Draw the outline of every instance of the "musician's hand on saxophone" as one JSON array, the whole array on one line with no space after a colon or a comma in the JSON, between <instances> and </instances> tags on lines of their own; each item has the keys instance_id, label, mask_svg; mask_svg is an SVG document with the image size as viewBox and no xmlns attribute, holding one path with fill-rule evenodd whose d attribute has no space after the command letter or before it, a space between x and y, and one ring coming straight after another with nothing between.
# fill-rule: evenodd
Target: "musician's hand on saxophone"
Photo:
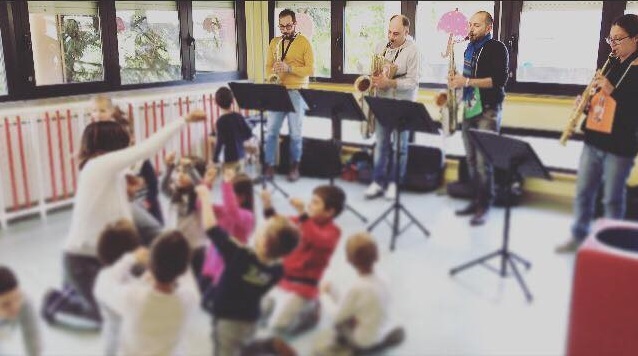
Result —
<instances>
[{"instance_id":1,"label":"musician's hand on saxophone","mask_svg":"<svg viewBox=\"0 0 638 356\"><path fill-rule=\"evenodd\" d=\"M290 66L286 63L282 61L276 61L273 66L273 72L278 74L290 72Z\"/></svg>"},{"instance_id":2,"label":"musician's hand on saxophone","mask_svg":"<svg viewBox=\"0 0 638 356\"><path fill-rule=\"evenodd\" d=\"M468 80L468 78L467 78L462 75L458 73L453 76L449 76L448 79L448 87L452 89L461 88L465 86Z\"/></svg>"},{"instance_id":3,"label":"musician's hand on saxophone","mask_svg":"<svg viewBox=\"0 0 638 356\"><path fill-rule=\"evenodd\" d=\"M597 92L599 90L608 95L612 95L611 94L615 88L603 74L599 73L597 73L594 80L594 87Z\"/></svg>"},{"instance_id":4,"label":"musician's hand on saxophone","mask_svg":"<svg viewBox=\"0 0 638 356\"><path fill-rule=\"evenodd\" d=\"M372 77L372 83L373 87L383 90L394 87L394 80L389 78L385 75L384 74L380 74Z\"/></svg>"}]
</instances>

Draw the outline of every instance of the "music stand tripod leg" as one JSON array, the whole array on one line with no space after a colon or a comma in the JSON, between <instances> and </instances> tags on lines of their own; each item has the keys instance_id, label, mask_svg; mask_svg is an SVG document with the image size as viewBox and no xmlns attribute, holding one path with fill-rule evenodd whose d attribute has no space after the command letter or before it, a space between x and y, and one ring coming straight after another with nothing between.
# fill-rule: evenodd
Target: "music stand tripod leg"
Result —
<instances>
[{"instance_id":1,"label":"music stand tripod leg","mask_svg":"<svg viewBox=\"0 0 638 356\"><path fill-rule=\"evenodd\" d=\"M494 257L498 256L502 254L502 250L498 250L484 256L480 257L476 259L463 264L450 270L450 275L453 275L478 264L480 264Z\"/></svg>"},{"instance_id":2,"label":"music stand tripod leg","mask_svg":"<svg viewBox=\"0 0 638 356\"><path fill-rule=\"evenodd\" d=\"M531 302L533 298L531 293L528 288L516 265L510 255L508 255L504 258L506 258L510 265L519 284L523 290L524 293L529 303L530 302Z\"/></svg>"},{"instance_id":3,"label":"music stand tripod leg","mask_svg":"<svg viewBox=\"0 0 638 356\"><path fill-rule=\"evenodd\" d=\"M376 220L368 227L368 231L370 231L389 214L394 211L394 220L392 226L392 236L390 248L392 252L395 248L396 240L399 234L400 219L399 216L400 212L404 212L407 216L411 223L415 223L428 238L429 232L400 202L401 188L399 183L400 179L400 163L401 131L398 126L396 129L395 127L395 132L394 173L395 182L397 186L395 200L392 205Z\"/></svg>"},{"instance_id":4,"label":"music stand tripod leg","mask_svg":"<svg viewBox=\"0 0 638 356\"><path fill-rule=\"evenodd\" d=\"M335 129L338 125L338 119L336 115L337 114L333 114L332 119L332 137L331 141L334 145L339 147L339 153L340 151L341 142L336 138L337 133ZM345 208L353 213L361 220L365 223L369 220L362 214L355 209L350 205L346 202ZM335 178L332 174L330 177L330 186L334 186L334 180Z\"/></svg>"},{"instance_id":5,"label":"music stand tripod leg","mask_svg":"<svg viewBox=\"0 0 638 356\"><path fill-rule=\"evenodd\" d=\"M368 219L363 215L351 206L348 204L345 205L346 209L351 212L361 220L362 222L367 223L368 221Z\"/></svg>"}]
</instances>

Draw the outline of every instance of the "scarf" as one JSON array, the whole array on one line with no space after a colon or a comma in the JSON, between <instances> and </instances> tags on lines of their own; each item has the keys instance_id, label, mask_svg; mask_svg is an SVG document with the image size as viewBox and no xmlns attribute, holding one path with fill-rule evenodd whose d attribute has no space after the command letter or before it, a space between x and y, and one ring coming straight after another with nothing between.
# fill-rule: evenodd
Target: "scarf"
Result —
<instances>
[{"instance_id":1,"label":"scarf","mask_svg":"<svg viewBox=\"0 0 638 356\"><path fill-rule=\"evenodd\" d=\"M489 41L492 37L491 33L489 33L481 39L477 41L469 43L464 53L464 60L463 75L467 78L472 78L473 72L476 67L478 59L478 54L487 41ZM467 101L471 100L474 92L474 88L470 87L465 87L463 90L463 100Z\"/></svg>"}]
</instances>

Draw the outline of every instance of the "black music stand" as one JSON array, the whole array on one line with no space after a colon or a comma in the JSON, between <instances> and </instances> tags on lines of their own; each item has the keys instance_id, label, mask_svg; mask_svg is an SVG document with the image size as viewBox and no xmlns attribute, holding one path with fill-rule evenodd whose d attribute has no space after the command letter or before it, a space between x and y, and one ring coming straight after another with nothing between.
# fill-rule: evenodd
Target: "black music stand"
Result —
<instances>
[{"instance_id":1,"label":"black music stand","mask_svg":"<svg viewBox=\"0 0 638 356\"><path fill-rule=\"evenodd\" d=\"M231 82L229 86L235 97L240 108L258 110L260 113L260 129L261 151L260 155L261 171L261 175L255 180L262 183L262 187L264 190L268 181L275 189L282 193L286 198L290 196L272 180L267 179L265 176L266 163L265 165L264 111L295 112L294 107L289 97L288 92L284 86L272 84L259 84Z\"/></svg>"},{"instance_id":2,"label":"black music stand","mask_svg":"<svg viewBox=\"0 0 638 356\"><path fill-rule=\"evenodd\" d=\"M299 91L310 109L305 114L312 116L327 118L331 119L332 132L331 139L331 143L340 148L341 144L341 120L347 119L357 121L361 121L365 120L365 116L351 93L318 90L306 89L300 89ZM346 203L345 207L365 223L367 219L366 217ZM334 175L330 175L330 186L334 185Z\"/></svg>"},{"instance_id":3,"label":"black music stand","mask_svg":"<svg viewBox=\"0 0 638 356\"><path fill-rule=\"evenodd\" d=\"M401 184L399 184L400 180L400 157L401 137L400 132L407 130L412 130L433 133L439 132L423 104L411 101L366 96L365 99L380 125L389 130L395 131L395 154L394 158L395 168L394 175L397 186L397 191L394 203L383 213L368 227L368 231L372 231L376 225L385 219L387 215L394 212L394 220L392 226L392 237L390 251L394 250L397 236L402 233L412 224L416 224L427 238L430 232L400 203ZM408 217L410 221L406 226L399 230L399 211L404 212Z\"/></svg>"},{"instance_id":4,"label":"black music stand","mask_svg":"<svg viewBox=\"0 0 638 356\"><path fill-rule=\"evenodd\" d=\"M469 135L473 143L493 166L507 170L505 202L505 210L503 236L503 240L501 248L491 253L449 270L451 275L476 265L481 264L495 257L501 257L500 277L507 277L507 264L510 265L528 301L531 302L532 296L516 266L515 261L520 263L528 269L531 267L531 263L509 249L509 231L511 208L511 192L509 188L516 174L526 177L536 177L551 180L551 177L529 143L513 138L501 136L493 132L470 129Z\"/></svg>"}]
</instances>

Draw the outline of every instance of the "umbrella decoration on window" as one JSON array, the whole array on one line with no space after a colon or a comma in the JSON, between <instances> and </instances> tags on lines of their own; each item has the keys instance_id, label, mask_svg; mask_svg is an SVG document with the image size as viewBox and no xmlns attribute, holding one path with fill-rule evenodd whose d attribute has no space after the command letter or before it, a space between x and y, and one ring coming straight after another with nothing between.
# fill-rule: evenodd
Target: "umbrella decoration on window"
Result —
<instances>
[{"instance_id":1,"label":"umbrella decoration on window","mask_svg":"<svg viewBox=\"0 0 638 356\"><path fill-rule=\"evenodd\" d=\"M468 21L466 16L456 8L454 11L450 11L442 15L439 21L437 26L437 30L443 31L456 37L465 38L468 32Z\"/></svg>"},{"instance_id":2,"label":"umbrella decoration on window","mask_svg":"<svg viewBox=\"0 0 638 356\"><path fill-rule=\"evenodd\" d=\"M311 39L314 33L314 23L312 17L306 13L301 12L296 15L297 24L296 28L298 32L302 33L303 35L309 39Z\"/></svg>"}]
</instances>

